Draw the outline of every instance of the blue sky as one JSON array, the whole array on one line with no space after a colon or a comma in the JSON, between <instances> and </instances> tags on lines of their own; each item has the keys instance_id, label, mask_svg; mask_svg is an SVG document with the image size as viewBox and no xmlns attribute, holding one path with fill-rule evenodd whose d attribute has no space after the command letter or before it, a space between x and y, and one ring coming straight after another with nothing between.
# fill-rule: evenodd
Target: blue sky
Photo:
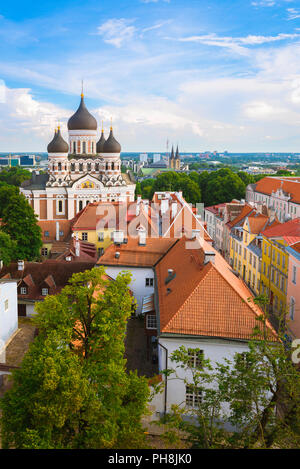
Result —
<instances>
[{"instance_id":1,"label":"blue sky","mask_svg":"<svg viewBox=\"0 0 300 469\"><path fill-rule=\"evenodd\" d=\"M165 151L167 138L183 151L223 150L234 151L300 151L300 0L101 0L80 2L76 0L57 2L45 0L39 3L30 1L0 2L0 125L0 151L44 151L55 126L60 121L66 139L66 120L77 108L83 78L86 103L101 125L102 119L107 130L112 116L116 136L125 151Z\"/></svg>"}]
</instances>

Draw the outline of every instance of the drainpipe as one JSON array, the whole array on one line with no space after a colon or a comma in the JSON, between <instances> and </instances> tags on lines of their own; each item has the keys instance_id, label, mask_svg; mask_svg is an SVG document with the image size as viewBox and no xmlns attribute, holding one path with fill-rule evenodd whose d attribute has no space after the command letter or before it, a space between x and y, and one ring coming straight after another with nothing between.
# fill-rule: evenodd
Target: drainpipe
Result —
<instances>
[{"instance_id":1,"label":"drainpipe","mask_svg":"<svg viewBox=\"0 0 300 469\"><path fill-rule=\"evenodd\" d=\"M167 405L167 374L165 377L165 393L164 400L164 416L166 415ZM167 371L168 363L168 349L160 343L158 341L158 345L164 349L166 353L166 361L165 368Z\"/></svg>"}]
</instances>

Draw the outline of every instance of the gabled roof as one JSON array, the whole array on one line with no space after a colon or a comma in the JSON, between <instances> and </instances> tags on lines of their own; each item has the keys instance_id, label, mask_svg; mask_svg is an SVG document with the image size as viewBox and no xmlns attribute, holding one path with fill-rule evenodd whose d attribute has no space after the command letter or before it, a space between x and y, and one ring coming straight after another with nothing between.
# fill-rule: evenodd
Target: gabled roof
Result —
<instances>
[{"instance_id":1,"label":"gabled roof","mask_svg":"<svg viewBox=\"0 0 300 469\"><path fill-rule=\"evenodd\" d=\"M167 333L185 335L192 335L247 340L251 338L254 327L259 324L256 319L262 312L260 308L248 298L253 299L253 295L243 281L234 275L230 267L220 254L204 241L202 249L199 244L192 249L186 249L187 238L181 238L157 264L156 269L158 288L160 334ZM205 262L205 255L208 251L214 253L214 262ZM269 323L267 323L270 337L275 340L276 334ZM165 282L168 275L168 269L173 269L173 279L166 284Z\"/></svg>"}]
</instances>

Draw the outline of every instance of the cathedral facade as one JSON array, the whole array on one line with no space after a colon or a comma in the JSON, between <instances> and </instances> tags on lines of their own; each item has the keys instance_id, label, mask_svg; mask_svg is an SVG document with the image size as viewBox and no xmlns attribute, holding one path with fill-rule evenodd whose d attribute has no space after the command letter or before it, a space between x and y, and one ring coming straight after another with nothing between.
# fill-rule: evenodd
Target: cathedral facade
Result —
<instances>
[{"instance_id":1,"label":"cathedral facade","mask_svg":"<svg viewBox=\"0 0 300 469\"><path fill-rule=\"evenodd\" d=\"M71 219L90 202L127 202L134 201L135 185L126 174L121 174L121 146L114 137L112 126L107 140L105 138L103 128L99 141L97 137L97 121L89 112L85 105L83 93L80 104L75 114L68 119L68 130L69 144L64 140L59 127L56 131L52 140L47 147L48 155L48 174L33 174L31 180L23 183L20 189L27 199L40 220L48 220Z\"/></svg>"}]
</instances>

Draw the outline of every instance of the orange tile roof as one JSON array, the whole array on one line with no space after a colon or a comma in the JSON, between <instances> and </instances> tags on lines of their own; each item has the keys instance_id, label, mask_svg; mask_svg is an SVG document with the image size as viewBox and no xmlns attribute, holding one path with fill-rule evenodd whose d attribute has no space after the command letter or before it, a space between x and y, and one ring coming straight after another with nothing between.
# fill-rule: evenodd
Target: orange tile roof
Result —
<instances>
[{"instance_id":1,"label":"orange tile roof","mask_svg":"<svg viewBox=\"0 0 300 469\"><path fill-rule=\"evenodd\" d=\"M236 277L229 266L219 253L204 241L203 248L186 249L185 244L187 239L182 237L156 265L156 270L158 286L160 332L165 333L228 338L244 340L249 340L253 332L253 328L258 325L256 317L262 314L261 309L251 301L247 301L254 296L241 279ZM210 262L204 264L204 251L215 252L214 263ZM176 275L169 283L165 283L168 273L168 269L172 269ZM268 331L272 340L276 340L276 333L268 322Z\"/></svg>"},{"instance_id":2,"label":"orange tile roof","mask_svg":"<svg viewBox=\"0 0 300 469\"><path fill-rule=\"evenodd\" d=\"M256 214L251 214L248 218L249 227L252 234L258 234L266 228L269 223L269 217L265 215L258 213ZM275 224L278 224L279 222L274 221Z\"/></svg>"},{"instance_id":3,"label":"orange tile roof","mask_svg":"<svg viewBox=\"0 0 300 469\"><path fill-rule=\"evenodd\" d=\"M155 265L161 257L163 257L170 247L178 241L172 238L147 238L145 246L139 245L139 238L128 238L127 244L111 244L97 262L98 265L130 266L145 267L151 267ZM116 252L120 253L119 258L116 258Z\"/></svg>"},{"instance_id":4,"label":"orange tile roof","mask_svg":"<svg viewBox=\"0 0 300 469\"><path fill-rule=\"evenodd\" d=\"M300 218L295 218L297 219L290 220L284 223L280 223L273 227L268 228L262 232L262 235L268 238L283 238L287 243L289 245L293 244L300 240Z\"/></svg>"},{"instance_id":5,"label":"orange tile roof","mask_svg":"<svg viewBox=\"0 0 300 469\"><path fill-rule=\"evenodd\" d=\"M110 227L114 229L118 227L119 222L119 218L126 220L126 215L127 207L125 203L113 202L100 202L96 203L90 203L83 209L81 213L77 218L72 227L72 231L91 230L96 230L99 224L101 228Z\"/></svg>"},{"instance_id":6,"label":"orange tile roof","mask_svg":"<svg viewBox=\"0 0 300 469\"><path fill-rule=\"evenodd\" d=\"M42 239L44 242L56 240L56 224L58 221L59 225L59 230L64 232L62 233L65 233L61 236L59 238L60 241L65 241L70 238L71 232L71 230L72 220L47 220L45 221L41 220L43 221L38 221L38 225L39 225L42 231ZM49 236L45 236L45 232L49 231Z\"/></svg>"},{"instance_id":7,"label":"orange tile roof","mask_svg":"<svg viewBox=\"0 0 300 469\"><path fill-rule=\"evenodd\" d=\"M271 195L273 190L275 193L278 189L282 189L286 193L291 195L291 201L296 203L300 203L300 177L266 177L258 181L254 186L256 191L264 194Z\"/></svg>"}]
</instances>

